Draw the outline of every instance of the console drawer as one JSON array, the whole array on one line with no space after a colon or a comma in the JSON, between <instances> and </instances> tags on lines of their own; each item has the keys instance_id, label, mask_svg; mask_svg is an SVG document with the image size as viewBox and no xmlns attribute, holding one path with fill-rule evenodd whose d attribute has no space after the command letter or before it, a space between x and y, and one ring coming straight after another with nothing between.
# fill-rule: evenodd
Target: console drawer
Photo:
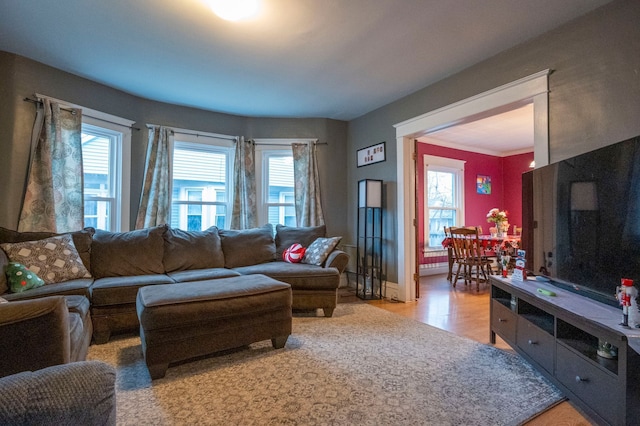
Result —
<instances>
[{"instance_id":1,"label":"console drawer","mask_svg":"<svg viewBox=\"0 0 640 426\"><path fill-rule=\"evenodd\" d=\"M552 375L554 370L555 344L555 340L553 336L524 318L518 315L517 324L516 343L519 348L528 355L543 368Z\"/></svg>"},{"instance_id":2,"label":"console drawer","mask_svg":"<svg viewBox=\"0 0 640 426\"><path fill-rule=\"evenodd\" d=\"M493 312L491 316L491 329L507 342L515 342L516 332L516 324L517 318L515 313L507 307L495 300L492 300L492 306Z\"/></svg>"},{"instance_id":3,"label":"console drawer","mask_svg":"<svg viewBox=\"0 0 640 426\"><path fill-rule=\"evenodd\" d=\"M621 405L619 399L624 399L626 395L620 395L618 379L594 365L583 357L573 352L561 344L557 344L557 356L555 377L587 405L595 411L607 421L612 424L623 424L623 419L620 415L619 409Z\"/></svg>"}]
</instances>

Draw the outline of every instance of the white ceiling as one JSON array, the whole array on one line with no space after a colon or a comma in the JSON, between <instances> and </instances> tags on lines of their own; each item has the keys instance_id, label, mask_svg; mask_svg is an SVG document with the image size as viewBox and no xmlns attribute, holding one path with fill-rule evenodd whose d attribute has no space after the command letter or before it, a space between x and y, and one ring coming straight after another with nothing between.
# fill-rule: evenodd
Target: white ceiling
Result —
<instances>
[{"instance_id":1,"label":"white ceiling","mask_svg":"<svg viewBox=\"0 0 640 426\"><path fill-rule=\"evenodd\" d=\"M294 117L321 117L350 120L400 98L495 54L556 27L609 1L603 0L265 0L264 14L255 20L236 24L219 19L199 0L0 0L0 49L27 57L66 71L145 98L180 105L249 116Z\"/></svg>"},{"instance_id":2,"label":"white ceiling","mask_svg":"<svg viewBox=\"0 0 640 426\"><path fill-rule=\"evenodd\" d=\"M460 124L430 133L426 136L419 138L419 141L442 146L498 156L508 156L533 151L534 139L533 104L530 103L521 107L484 118Z\"/></svg>"}]
</instances>

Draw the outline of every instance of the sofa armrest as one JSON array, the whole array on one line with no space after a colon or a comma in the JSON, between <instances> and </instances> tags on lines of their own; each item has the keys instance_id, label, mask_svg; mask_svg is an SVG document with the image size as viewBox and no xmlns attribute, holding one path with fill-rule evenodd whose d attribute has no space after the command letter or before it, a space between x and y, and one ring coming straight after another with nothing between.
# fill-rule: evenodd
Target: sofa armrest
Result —
<instances>
[{"instance_id":1,"label":"sofa armrest","mask_svg":"<svg viewBox=\"0 0 640 426\"><path fill-rule=\"evenodd\" d=\"M327 258L324 267L333 267L337 269L341 275L343 271L344 271L348 263L349 259L349 255L345 252L341 250L336 249L331 252Z\"/></svg>"},{"instance_id":2,"label":"sofa armrest","mask_svg":"<svg viewBox=\"0 0 640 426\"><path fill-rule=\"evenodd\" d=\"M116 425L115 369L108 364L98 361L83 361L54 366L32 372L26 371L0 379L0 388L4 391L0 392L0 424L13 425L57 424L64 425Z\"/></svg>"},{"instance_id":3,"label":"sofa armrest","mask_svg":"<svg viewBox=\"0 0 640 426\"><path fill-rule=\"evenodd\" d=\"M0 362L0 377L23 371L32 371L58 364L69 363L70 357L69 314L65 300L61 295L43 298L9 302L0 304Z\"/></svg>"}]
</instances>

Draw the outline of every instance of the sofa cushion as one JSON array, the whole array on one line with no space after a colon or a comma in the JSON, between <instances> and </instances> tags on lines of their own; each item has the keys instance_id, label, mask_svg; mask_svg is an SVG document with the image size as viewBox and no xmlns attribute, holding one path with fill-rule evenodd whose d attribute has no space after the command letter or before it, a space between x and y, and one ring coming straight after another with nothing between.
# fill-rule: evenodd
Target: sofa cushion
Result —
<instances>
[{"instance_id":1,"label":"sofa cushion","mask_svg":"<svg viewBox=\"0 0 640 426\"><path fill-rule=\"evenodd\" d=\"M164 267L167 272L190 270L191 269L220 268L224 268L224 256L217 227L211 227L203 231L185 231L180 229L168 228L164 234L164 248L163 261Z\"/></svg>"},{"instance_id":2,"label":"sofa cushion","mask_svg":"<svg viewBox=\"0 0 640 426\"><path fill-rule=\"evenodd\" d=\"M110 232L99 230L95 231L91 252L91 266L93 276L97 278L123 276L132 276L164 273L163 257L164 247L164 240L163 235L166 229L165 225L126 232Z\"/></svg>"},{"instance_id":3,"label":"sofa cushion","mask_svg":"<svg viewBox=\"0 0 640 426\"><path fill-rule=\"evenodd\" d=\"M42 286L45 284L43 280L34 273L21 264L16 262L10 262L6 270L7 279L9 284L10 290L15 293L19 293L25 291Z\"/></svg>"},{"instance_id":4,"label":"sofa cushion","mask_svg":"<svg viewBox=\"0 0 640 426\"><path fill-rule=\"evenodd\" d=\"M293 244L298 243L306 248L314 242L318 238L326 236L326 226L322 225L313 227L290 227L278 224L276 228L275 245L276 243L276 255L277 259L282 259L283 252Z\"/></svg>"},{"instance_id":5,"label":"sofa cushion","mask_svg":"<svg viewBox=\"0 0 640 426\"><path fill-rule=\"evenodd\" d=\"M231 268L268 262L275 260L275 244L273 236L273 228L271 224L267 224L262 227L243 230L219 230L225 261L225 268Z\"/></svg>"},{"instance_id":6,"label":"sofa cushion","mask_svg":"<svg viewBox=\"0 0 640 426\"><path fill-rule=\"evenodd\" d=\"M28 241L16 243L5 243L0 245L11 261L20 263L42 278L46 284L56 283L81 278L89 278L91 275L84 265L76 249L70 233L34 241Z\"/></svg>"},{"instance_id":7,"label":"sofa cushion","mask_svg":"<svg viewBox=\"0 0 640 426\"><path fill-rule=\"evenodd\" d=\"M35 299L50 296L59 296L77 295L87 297L90 295L89 288L93 282L93 278L84 278L82 279L76 279L54 284L55 285L45 285L25 292L17 293L9 293L3 294L3 297L10 301L19 300Z\"/></svg>"},{"instance_id":8,"label":"sofa cushion","mask_svg":"<svg viewBox=\"0 0 640 426\"><path fill-rule=\"evenodd\" d=\"M205 269L197 269L180 271L168 272L167 275L177 283L197 281L208 280L220 278L225 278L242 275L228 268L207 268Z\"/></svg>"},{"instance_id":9,"label":"sofa cushion","mask_svg":"<svg viewBox=\"0 0 640 426\"><path fill-rule=\"evenodd\" d=\"M328 256L334 249L340 241L342 237L331 237L329 238L318 238L307 248L305 255L302 261L304 263L315 265L322 265L326 260Z\"/></svg>"},{"instance_id":10,"label":"sofa cushion","mask_svg":"<svg viewBox=\"0 0 640 426\"><path fill-rule=\"evenodd\" d=\"M262 274L291 285L294 293L298 290L334 290L338 288L340 281L340 274L336 268L327 268L314 265L299 263L294 264L280 261L261 264L234 268L235 271L245 275Z\"/></svg>"},{"instance_id":11,"label":"sofa cushion","mask_svg":"<svg viewBox=\"0 0 640 426\"><path fill-rule=\"evenodd\" d=\"M92 237L95 232L95 228L88 227L81 230L68 233L73 239L74 244L87 270L90 270L90 254L92 243ZM60 234L52 232L19 232L0 227L0 243L12 243L39 240L65 234Z\"/></svg>"},{"instance_id":12,"label":"sofa cushion","mask_svg":"<svg viewBox=\"0 0 640 426\"><path fill-rule=\"evenodd\" d=\"M86 269L90 271L90 254L92 242L92 237L96 229L87 227L83 230L69 233L72 237L77 251ZM58 234L51 232L20 232L0 227L0 243L15 243L19 242L39 240L62 234ZM7 287L6 278L4 274L4 268L9 261L3 253L0 253L0 272L3 272L0 276L0 293L7 291Z\"/></svg>"},{"instance_id":13,"label":"sofa cushion","mask_svg":"<svg viewBox=\"0 0 640 426\"><path fill-rule=\"evenodd\" d=\"M162 274L146 275L114 277L108 277L96 279L91 287L91 299L92 307L134 304L139 288L150 285L163 284L173 284L174 282L169 276Z\"/></svg>"}]
</instances>

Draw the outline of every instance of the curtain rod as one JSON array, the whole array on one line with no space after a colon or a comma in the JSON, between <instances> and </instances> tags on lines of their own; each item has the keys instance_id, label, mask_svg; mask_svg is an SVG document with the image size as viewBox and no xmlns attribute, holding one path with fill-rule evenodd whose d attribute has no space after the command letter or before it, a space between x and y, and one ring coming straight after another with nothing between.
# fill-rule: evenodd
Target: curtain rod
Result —
<instances>
[{"instance_id":1,"label":"curtain rod","mask_svg":"<svg viewBox=\"0 0 640 426\"><path fill-rule=\"evenodd\" d=\"M284 146L285 144L265 143L258 143L254 142L253 141L254 145L265 146ZM314 145L330 145L326 142L313 142ZM301 142L292 142L292 144L298 144Z\"/></svg>"},{"instance_id":2,"label":"curtain rod","mask_svg":"<svg viewBox=\"0 0 640 426\"><path fill-rule=\"evenodd\" d=\"M164 127L169 129L175 134L189 135L199 137L205 137L223 139L235 141L239 137L237 136L226 135L207 132L202 132L194 131L187 129L176 128L169 126L165 126L153 124L147 124L146 126L149 130L153 127Z\"/></svg>"},{"instance_id":3,"label":"curtain rod","mask_svg":"<svg viewBox=\"0 0 640 426\"><path fill-rule=\"evenodd\" d=\"M103 118L96 117L92 117L92 116L87 114L88 117L108 123L118 125L123 127L127 127L134 130L139 130L141 129L133 126L127 126L120 123L115 122L107 120ZM33 99L27 97L22 100L24 101L33 103L37 105L42 105L42 101ZM61 106L60 109L71 112L74 116L76 113L76 109L70 108L65 107ZM80 109L82 108L77 108Z\"/></svg>"}]
</instances>

